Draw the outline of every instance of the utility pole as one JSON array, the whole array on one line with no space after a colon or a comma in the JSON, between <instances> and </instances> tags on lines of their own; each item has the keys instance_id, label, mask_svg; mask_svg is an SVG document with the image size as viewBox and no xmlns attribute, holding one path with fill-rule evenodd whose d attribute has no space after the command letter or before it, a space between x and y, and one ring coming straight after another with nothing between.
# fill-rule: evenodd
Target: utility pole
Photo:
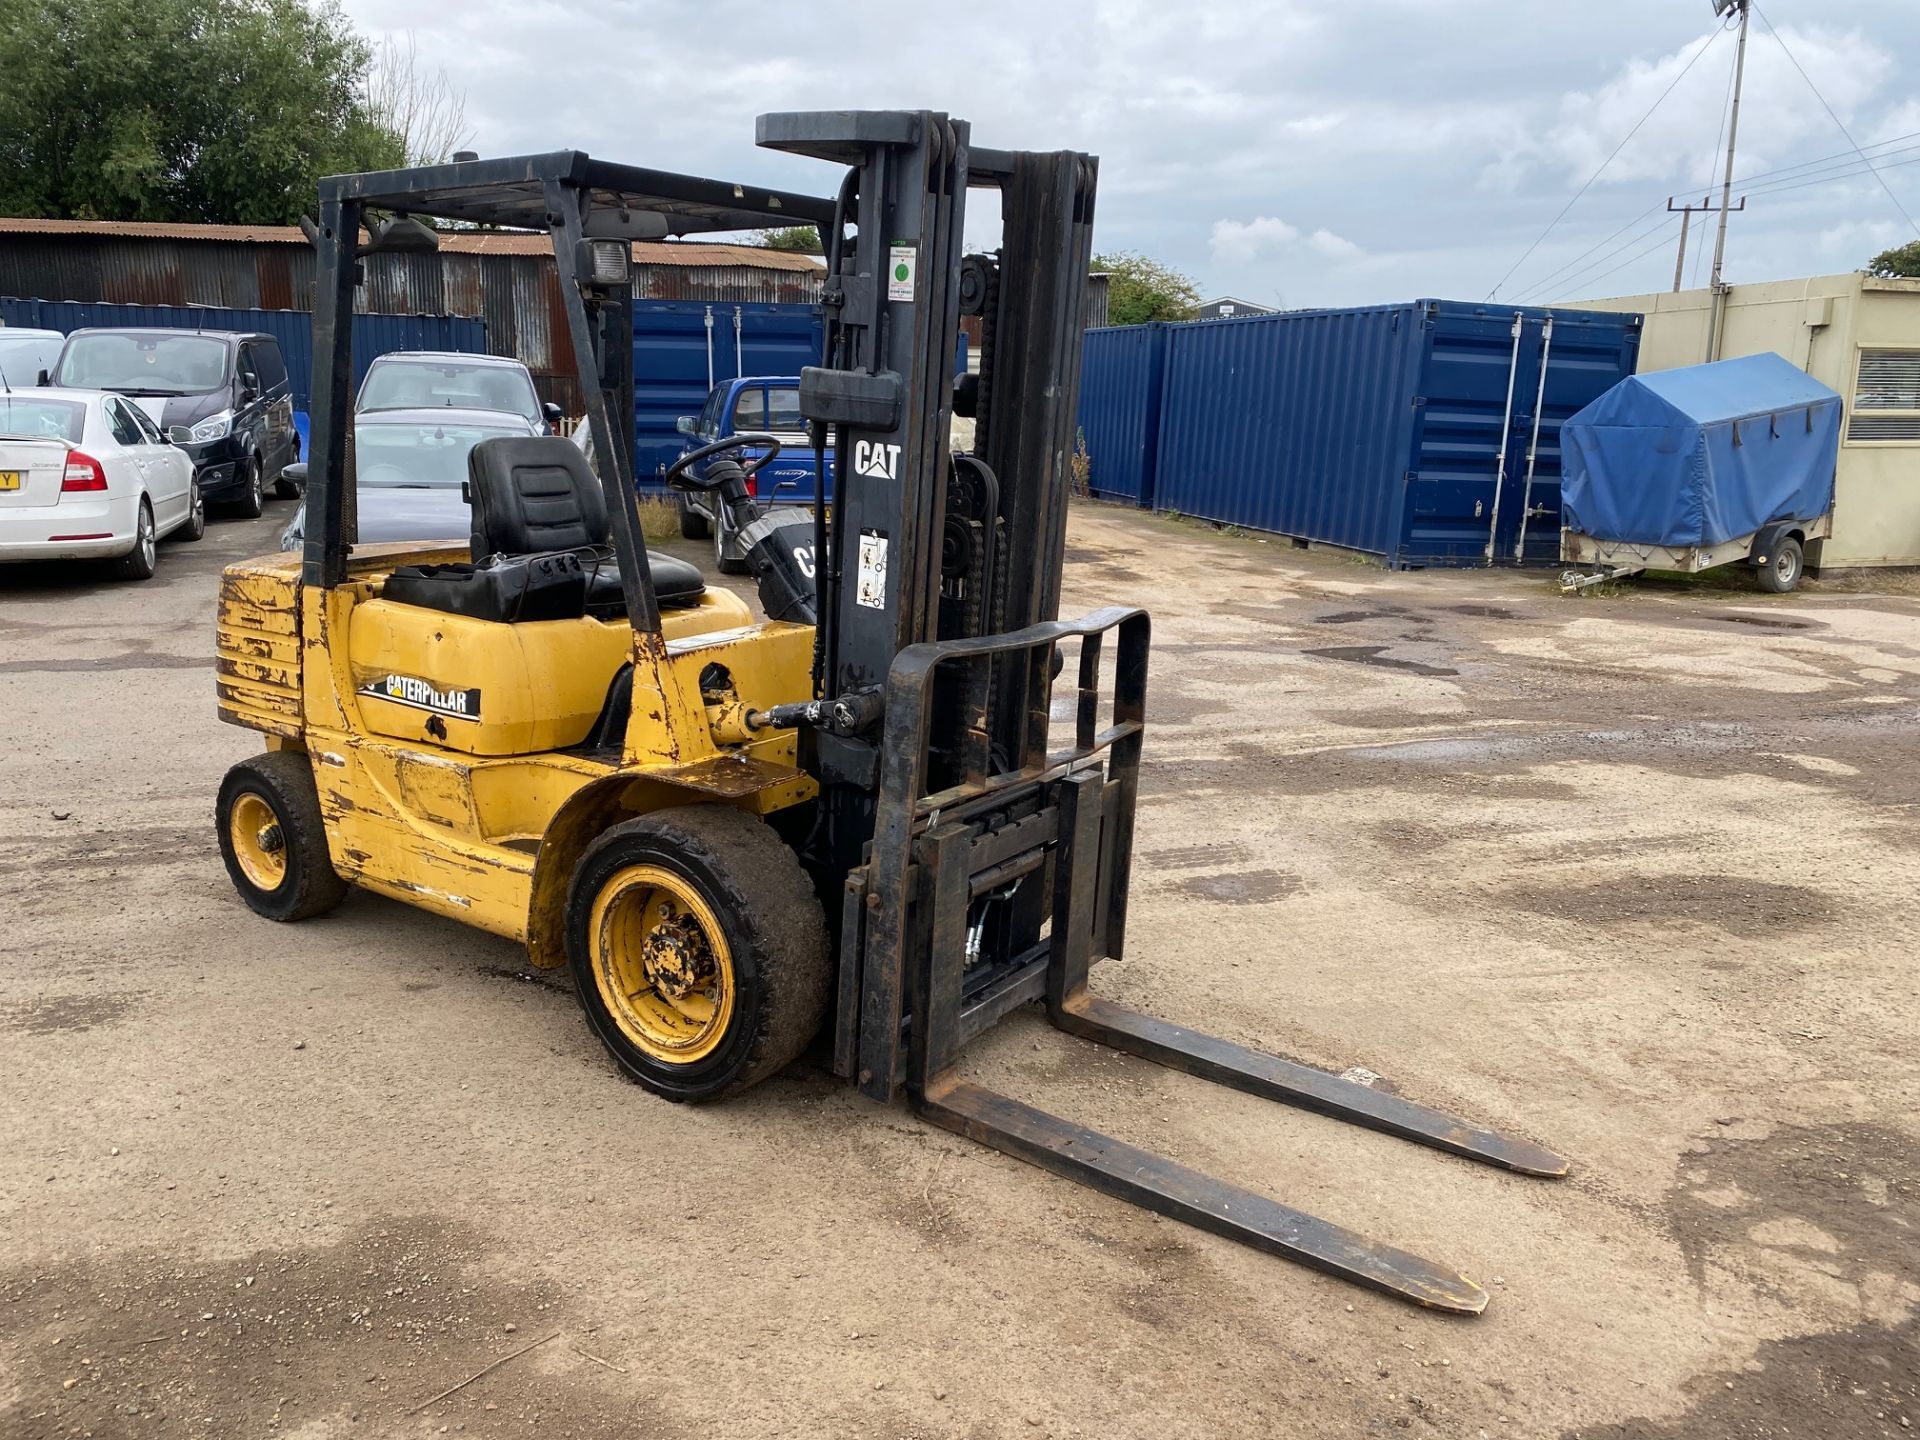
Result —
<instances>
[{"instance_id":1,"label":"utility pole","mask_svg":"<svg viewBox=\"0 0 1920 1440\"><path fill-rule=\"evenodd\" d=\"M1709 213L1716 208L1709 197L1703 197L1701 205L1676 205L1672 196L1667 203L1668 213L1683 213L1683 223L1680 238L1673 290L1677 295L1682 289L1690 232L1691 216L1695 213ZM1740 213L1745 209L1746 201L1744 196L1739 205L1733 207L1733 213Z\"/></svg>"},{"instance_id":2,"label":"utility pole","mask_svg":"<svg viewBox=\"0 0 1920 1440\"><path fill-rule=\"evenodd\" d=\"M1701 205L1697 207L1690 204L1676 206L1671 196L1667 203L1668 213L1681 213L1683 217L1673 289L1673 293L1679 293L1682 289L1692 213L1705 213L1711 209L1710 197L1704 197Z\"/></svg>"},{"instance_id":3,"label":"utility pole","mask_svg":"<svg viewBox=\"0 0 1920 1440\"><path fill-rule=\"evenodd\" d=\"M1752 0L1712 0L1716 17L1737 10L1739 15L1739 36L1730 112L1726 161L1711 282L1712 299L1706 360L1711 362L1720 358L1726 307L1726 287L1723 272L1739 122Z\"/></svg>"}]
</instances>

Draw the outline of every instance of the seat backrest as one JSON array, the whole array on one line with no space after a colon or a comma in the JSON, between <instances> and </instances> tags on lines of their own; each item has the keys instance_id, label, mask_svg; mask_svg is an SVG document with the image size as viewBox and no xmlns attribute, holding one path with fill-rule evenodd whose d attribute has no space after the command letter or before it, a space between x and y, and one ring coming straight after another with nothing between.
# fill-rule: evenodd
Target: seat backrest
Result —
<instances>
[{"instance_id":1,"label":"seat backrest","mask_svg":"<svg viewBox=\"0 0 1920 1440\"><path fill-rule=\"evenodd\" d=\"M611 531L601 485L577 445L560 436L492 437L475 444L468 458L472 497L472 562L479 564L495 555L522 555L608 545Z\"/></svg>"}]
</instances>

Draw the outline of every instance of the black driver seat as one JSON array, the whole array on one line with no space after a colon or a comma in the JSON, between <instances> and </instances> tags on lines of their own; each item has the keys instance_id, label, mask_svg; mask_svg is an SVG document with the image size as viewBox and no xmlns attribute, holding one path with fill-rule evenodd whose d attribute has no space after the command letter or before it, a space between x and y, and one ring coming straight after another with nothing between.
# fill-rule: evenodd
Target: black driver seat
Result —
<instances>
[{"instance_id":1,"label":"black driver seat","mask_svg":"<svg viewBox=\"0 0 1920 1440\"><path fill-rule=\"evenodd\" d=\"M471 564L398 567L381 592L386 599L495 621L624 616L625 607L603 490L581 450L562 436L495 437L476 444L468 456L472 505ZM699 569L683 560L649 551L647 557L661 609L697 605L706 590Z\"/></svg>"}]
</instances>

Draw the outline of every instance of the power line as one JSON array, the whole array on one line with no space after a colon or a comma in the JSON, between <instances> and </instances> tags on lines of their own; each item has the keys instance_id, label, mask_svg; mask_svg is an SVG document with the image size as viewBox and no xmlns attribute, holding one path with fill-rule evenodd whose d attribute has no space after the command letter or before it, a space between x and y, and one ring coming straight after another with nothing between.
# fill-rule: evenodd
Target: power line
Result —
<instances>
[{"instance_id":1,"label":"power line","mask_svg":"<svg viewBox=\"0 0 1920 1440\"><path fill-rule=\"evenodd\" d=\"M1850 152L1736 178L1735 185L1749 196L1779 193L1862 177L1869 172ZM1638 235L1629 234L1655 214L1662 213L1662 205L1657 202L1575 257L1528 284L1520 296L1521 304L1558 285L1560 278L1574 272L1586 273L1581 267L1592 257L1599 255L1599 264L1640 243L1651 231ZM1900 143L1920 138L1920 131L1879 142L1865 149L1880 152L1869 157L1884 171L1920 163L1920 158L1889 161L1888 156L1920 153L1920 145L1904 145ZM1704 245L1696 251L1692 268L1695 278L1708 250ZM1722 150L1716 144L1715 163Z\"/></svg>"},{"instance_id":2,"label":"power line","mask_svg":"<svg viewBox=\"0 0 1920 1440\"><path fill-rule=\"evenodd\" d=\"M1583 269L1549 286L1529 291L1525 303L1531 303L1548 295L1573 293L1577 288L1592 284L1623 267L1625 263L1601 270L1619 255L1651 239L1655 250L1667 246L1677 233L1677 216L1663 213L1653 229L1645 229L1601 256ZM1632 258L1636 258L1651 251L1640 251Z\"/></svg>"},{"instance_id":3,"label":"power line","mask_svg":"<svg viewBox=\"0 0 1920 1440\"><path fill-rule=\"evenodd\" d=\"M1716 27L1673 80L1563 208L1494 287L1487 297L1491 301L1498 292L1527 261L1627 145L1640 131L1665 100L1724 32L1724 27Z\"/></svg>"},{"instance_id":4,"label":"power line","mask_svg":"<svg viewBox=\"0 0 1920 1440\"><path fill-rule=\"evenodd\" d=\"M1651 230L1643 229L1600 255L1598 259L1558 281L1550 279L1545 285L1534 285L1522 294L1518 303L1533 303L1550 290L1557 295L1573 294L1575 285L1592 285L1671 242L1673 222L1670 217ZM1746 194L1780 194L1864 177L1868 172L1857 165L1846 173L1798 180L1783 180ZM1641 250L1627 260L1595 275L1596 269L1657 234L1661 237L1649 249ZM1881 166L1882 171L1920 165L1920 156ZM1644 215L1615 234L1620 235L1638 226ZM1696 254L1693 269L1697 272L1704 245Z\"/></svg>"},{"instance_id":5,"label":"power line","mask_svg":"<svg viewBox=\"0 0 1920 1440\"><path fill-rule=\"evenodd\" d=\"M1796 183L1780 183L1748 194L1779 194L1805 188L1859 178L1871 173L1877 176L1888 170L1899 169L1920 163L1920 155L1910 159L1896 162L1873 169L1857 167L1846 173L1825 176Z\"/></svg>"},{"instance_id":6,"label":"power line","mask_svg":"<svg viewBox=\"0 0 1920 1440\"><path fill-rule=\"evenodd\" d=\"M1737 178L1735 184L1745 184L1806 169L1820 167L1840 160L1852 160L1860 151L1849 151L1814 159L1796 164ZM1865 151L1880 151L1907 141L1920 140L1920 130L1864 146Z\"/></svg>"},{"instance_id":7,"label":"power line","mask_svg":"<svg viewBox=\"0 0 1920 1440\"><path fill-rule=\"evenodd\" d=\"M1868 174L1874 167L1855 160L1849 160L1840 164L1806 172L1800 175L1786 175L1759 185L1749 186L1739 182L1735 182L1746 194L1762 194L1782 188L1795 188L1798 183L1817 183L1825 179L1843 179ZM1913 162L1910 160L1894 160L1889 157L1920 153L1920 145L1887 151L1873 158L1879 170L1895 169Z\"/></svg>"},{"instance_id":8,"label":"power line","mask_svg":"<svg viewBox=\"0 0 1920 1440\"><path fill-rule=\"evenodd\" d=\"M1916 234L1920 234L1920 225L1916 223L1877 169L1873 166L1824 96L1795 56L1764 11L1755 3L1752 8L1759 14L1768 31L1821 104L1853 149L1855 154L1872 170L1889 199Z\"/></svg>"},{"instance_id":9,"label":"power line","mask_svg":"<svg viewBox=\"0 0 1920 1440\"><path fill-rule=\"evenodd\" d=\"M1615 256L1642 243L1654 233L1672 228L1673 220L1663 210L1647 213L1658 216L1652 229L1641 228L1648 216L1644 215L1625 228L1637 231L1584 265L1577 262L1530 286L1520 294L1520 303L1527 303L1550 291L1559 291L1571 286L1595 269L1606 264Z\"/></svg>"},{"instance_id":10,"label":"power line","mask_svg":"<svg viewBox=\"0 0 1920 1440\"><path fill-rule=\"evenodd\" d=\"M1653 254L1666 248L1670 241L1670 236L1663 234L1652 244L1611 269L1594 277L1586 283L1595 284Z\"/></svg>"}]
</instances>

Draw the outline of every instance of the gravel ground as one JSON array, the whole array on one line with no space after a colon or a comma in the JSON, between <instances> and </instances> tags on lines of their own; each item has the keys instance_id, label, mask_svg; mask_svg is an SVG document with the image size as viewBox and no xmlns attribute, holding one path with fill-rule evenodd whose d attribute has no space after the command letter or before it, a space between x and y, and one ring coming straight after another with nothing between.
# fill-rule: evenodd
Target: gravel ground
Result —
<instances>
[{"instance_id":1,"label":"gravel ground","mask_svg":"<svg viewBox=\"0 0 1920 1440\"><path fill-rule=\"evenodd\" d=\"M1911 587L1829 582L1792 597L1669 584L1566 600L1539 575L1388 574L1341 557L1103 508L1075 512L1065 608L1128 601L1151 607L1157 632L1128 958L1094 977L1114 999L1388 1087L1560 1148L1576 1173L1558 1184L1501 1174L1092 1048L1018 1013L967 1052L972 1077L1476 1276L1494 1297L1477 1321L1431 1316L1124 1206L871 1104L801 1067L722 1107L669 1106L622 1082L586 1032L562 977L532 974L514 945L364 894L300 927L260 922L231 893L209 825L220 772L257 746L212 713L212 600L219 565L270 546L286 506L258 522L217 524L201 545L164 545L157 579L135 587L35 568L0 572L0 885L0 1436L925 1436L1853 1437L1909 1435L1920 1422L1920 1111L1913 899L1920 872L1920 604Z\"/></svg>"}]
</instances>

